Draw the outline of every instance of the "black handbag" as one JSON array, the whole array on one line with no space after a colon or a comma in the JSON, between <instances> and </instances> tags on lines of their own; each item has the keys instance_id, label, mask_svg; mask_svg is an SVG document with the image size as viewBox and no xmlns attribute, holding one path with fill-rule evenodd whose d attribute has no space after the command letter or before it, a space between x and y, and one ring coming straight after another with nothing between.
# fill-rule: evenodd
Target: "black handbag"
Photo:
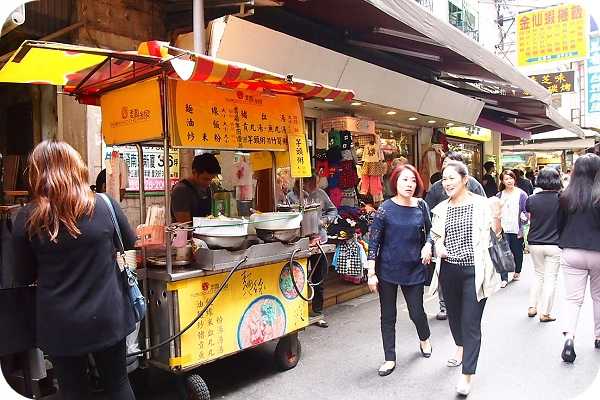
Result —
<instances>
[{"instance_id":1,"label":"black handbag","mask_svg":"<svg viewBox=\"0 0 600 400\"><path fill-rule=\"evenodd\" d=\"M513 255L507 242L503 231L500 232L500 238L498 238L494 231L490 228L491 241L492 245L489 249L490 257L495 268L498 273L503 273L514 272L516 267Z\"/></svg>"},{"instance_id":2,"label":"black handbag","mask_svg":"<svg viewBox=\"0 0 600 400\"><path fill-rule=\"evenodd\" d=\"M431 220L429 216L426 211L424 204L424 200L418 198L418 206L422 212L423 218L423 226L422 230L424 235L426 241L427 235L430 231L431 227ZM425 279L424 286L430 286L432 281L433 276L435 271L436 264L432 259L428 264L424 265L425 271Z\"/></svg>"}]
</instances>

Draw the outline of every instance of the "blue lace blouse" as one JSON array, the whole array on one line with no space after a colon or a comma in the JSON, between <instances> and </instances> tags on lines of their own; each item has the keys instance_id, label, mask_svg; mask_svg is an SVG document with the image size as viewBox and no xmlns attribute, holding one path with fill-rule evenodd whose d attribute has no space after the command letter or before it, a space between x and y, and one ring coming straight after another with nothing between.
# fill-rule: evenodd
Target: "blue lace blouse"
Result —
<instances>
[{"instance_id":1,"label":"blue lace blouse","mask_svg":"<svg viewBox=\"0 0 600 400\"><path fill-rule=\"evenodd\" d=\"M423 233L424 222L423 213L419 207L400 206L388 198L378 209L375 217L370 228L368 255L368 260L376 260L376 273L379 279L398 285L413 285L423 283L425 279L425 268L421 261L421 250L426 241L431 241L431 237ZM430 213L427 204L423 201L427 217Z\"/></svg>"}]
</instances>

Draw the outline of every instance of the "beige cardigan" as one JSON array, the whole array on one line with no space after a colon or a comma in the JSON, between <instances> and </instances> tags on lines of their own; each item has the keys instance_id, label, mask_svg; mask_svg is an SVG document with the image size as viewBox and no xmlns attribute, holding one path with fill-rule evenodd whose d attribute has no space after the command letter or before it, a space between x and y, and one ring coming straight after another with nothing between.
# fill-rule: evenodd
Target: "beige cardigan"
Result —
<instances>
[{"instance_id":1,"label":"beige cardigan","mask_svg":"<svg viewBox=\"0 0 600 400\"><path fill-rule=\"evenodd\" d=\"M490 229L492 226L492 211L489 205L487 198L468 192L473 205L473 240L475 259L475 288L477 295L477 301L489 297L500 289L500 275L496 272L491 260L488 249L491 245L490 236ZM445 239L445 223L449 198L436 206L432 211L433 215L431 232L431 236L435 243L444 243ZM430 295L434 294L438 288L438 281L441 260L438 256L435 271L430 288Z\"/></svg>"}]
</instances>

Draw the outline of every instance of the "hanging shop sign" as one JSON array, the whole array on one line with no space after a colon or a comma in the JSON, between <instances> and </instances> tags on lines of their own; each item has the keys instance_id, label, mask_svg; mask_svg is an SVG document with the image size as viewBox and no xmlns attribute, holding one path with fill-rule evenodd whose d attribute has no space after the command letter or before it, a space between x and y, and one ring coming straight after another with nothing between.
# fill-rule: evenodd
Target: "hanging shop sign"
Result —
<instances>
[{"instance_id":1,"label":"hanging shop sign","mask_svg":"<svg viewBox=\"0 0 600 400\"><path fill-rule=\"evenodd\" d=\"M531 75L529 76L531 79L544 87L552 93L566 93L575 91L574 85L575 83L575 71L570 70L568 71L554 72L550 73ZM524 94L528 96L528 93Z\"/></svg>"},{"instance_id":2,"label":"hanging shop sign","mask_svg":"<svg viewBox=\"0 0 600 400\"><path fill-rule=\"evenodd\" d=\"M213 360L249 347L263 343L304 327L308 316L306 304L300 297L291 282L290 269L285 263L277 263L236 271L220 294L219 299L210 306L202 318L181 336L181 357L174 359L182 368ZM177 291L179 303L179 326L186 326L196 317L219 288L224 278L223 273L203 277L168 283L168 290ZM306 276L306 258L293 262L293 277L301 293L306 296L307 291Z\"/></svg>"},{"instance_id":3,"label":"hanging shop sign","mask_svg":"<svg viewBox=\"0 0 600 400\"><path fill-rule=\"evenodd\" d=\"M157 79L152 79L107 93L101 97L102 133L105 143L111 145L144 141L162 138L163 134L163 125L159 84Z\"/></svg>"},{"instance_id":4,"label":"hanging shop sign","mask_svg":"<svg viewBox=\"0 0 600 400\"><path fill-rule=\"evenodd\" d=\"M594 38L590 38L590 55L587 61L587 79L588 113L600 113L600 38L596 37Z\"/></svg>"},{"instance_id":5,"label":"hanging shop sign","mask_svg":"<svg viewBox=\"0 0 600 400\"><path fill-rule=\"evenodd\" d=\"M492 137L492 132L488 129L475 126L471 126L467 127L463 126L461 127L454 127L446 128L445 132L447 135L479 141L491 141Z\"/></svg>"},{"instance_id":6,"label":"hanging shop sign","mask_svg":"<svg viewBox=\"0 0 600 400\"><path fill-rule=\"evenodd\" d=\"M172 146L177 147L189 147L213 149L232 149L284 151L288 149L288 135L304 132L304 118L302 104L302 99L293 96L277 95L265 96L260 92L241 89L223 89L217 86L193 82L169 80L169 121L172 137Z\"/></svg>"},{"instance_id":7,"label":"hanging shop sign","mask_svg":"<svg viewBox=\"0 0 600 400\"><path fill-rule=\"evenodd\" d=\"M520 14L516 18L518 62L518 67L572 59L579 59L587 57L588 19L586 10L578 4L568 4Z\"/></svg>"},{"instance_id":8,"label":"hanging shop sign","mask_svg":"<svg viewBox=\"0 0 600 400\"><path fill-rule=\"evenodd\" d=\"M164 152L162 147L143 147L144 185L144 191L164 191L165 182L164 175ZM139 158L136 146L106 146L104 151L105 159L110 159L113 150L117 151L127 164L129 171L129 185L126 191L130 192L135 192L139 191ZM169 161L168 159L170 174L169 181L170 189L180 181L180 161L178 148L169 150Z\"/></svg>"},{"instance_id":9,"label":"hanging shop sign","mask_svg":"<svg viewBox=\"0 0 600 400\"><path fill-rule=\"evenodd\" d=\"M302 133L289 134L289 150L291 170L291 176L295 178L302 177L311 177L311 166L310 157L306 141L306 136Z\"/></svg>"},{"instance_id":10,"label":"hanging shop sign","mask_svg":"<svg viewBox=\"0 0 600 400\"><path fill-rule=\"evenodd\" d=\"M250 153L250 161L253 171L257 171L272 168L272 162L271 153L268 151L259 151ZM275 158L276 167L290 166L290 155L288 151L284 152L274 152Z\"/></svg>"}]
</instances>

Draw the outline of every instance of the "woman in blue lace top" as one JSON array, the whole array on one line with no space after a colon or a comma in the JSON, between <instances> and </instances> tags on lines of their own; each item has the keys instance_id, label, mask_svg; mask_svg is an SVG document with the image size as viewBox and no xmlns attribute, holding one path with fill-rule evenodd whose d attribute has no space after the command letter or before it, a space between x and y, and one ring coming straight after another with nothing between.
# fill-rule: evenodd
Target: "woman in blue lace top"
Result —
<instances>
[{"instance_id":1,"label":"woman in blue lace top","mask_svg":"<svg viewBox=\"0 0 600 400\"><path fill-rule=\"evenodd\" d=\"M432 348L429 341L430 333L427 316L423 306L424 285L426 274L425 264L430 262L432 254L432 241L429 235L430 220L428 206L423 200L416 198L422 195L424 186L416 169L412 165L406 164L397 167L393 172L390 179L390 187L394 197L385 201L378 209L370 229L368 260L368 284L371 291L379 293L381 314L381 328L385 358L385 362L379 369L379 376L387 376L394 370L396 362L395 341L395 327L397 315L397 291L400 286L409 311L409 315L416 327L420 343L421 354L426 358L431 357Z\"/></svg>"}]
</instances>

